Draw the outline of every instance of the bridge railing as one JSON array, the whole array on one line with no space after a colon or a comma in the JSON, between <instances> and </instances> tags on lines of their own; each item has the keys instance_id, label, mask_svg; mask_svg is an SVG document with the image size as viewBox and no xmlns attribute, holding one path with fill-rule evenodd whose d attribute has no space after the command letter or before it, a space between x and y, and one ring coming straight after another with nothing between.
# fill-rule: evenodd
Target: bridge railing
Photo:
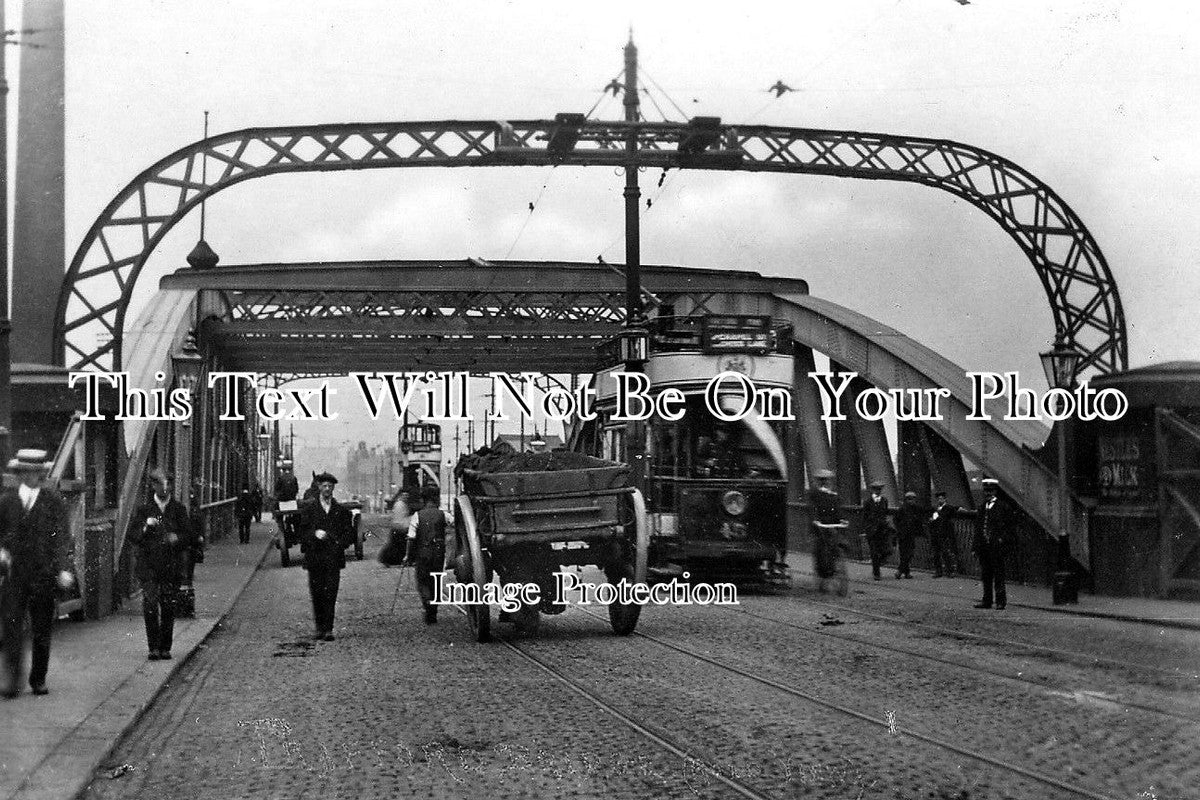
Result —
<instances>
[{"instance_id":1,"label":"bridge railing","mask_svg":"<svg viewBox=\"0 0 1200 800\"><path fill-rule=\"evenodd\" d=\"M1033 520L1024 519L1017 525L1017 534L1007 553L1006 562L1006 579L1011 582L1038 585L1051 585L1057 553L1055 544ZM979 577L979 563L972 549L972 544L978 513L972 510L959 510L953 522L955 535L953 559L957 567L956 574L971 577ZM862 529L862 506L842 506L842 517L852 523L846 537L850 560L870 562L870 552L865 533ZM927 532L915 539L912 568L932 572L934 564L930 537ZM807 522L811 519L811 506L801 506L804 522L804 530L799 542L801 551L811 552L812 544ZM885 565L894 570L899 556L894 546L891 555Z\"/></svg>"}]
</instances>

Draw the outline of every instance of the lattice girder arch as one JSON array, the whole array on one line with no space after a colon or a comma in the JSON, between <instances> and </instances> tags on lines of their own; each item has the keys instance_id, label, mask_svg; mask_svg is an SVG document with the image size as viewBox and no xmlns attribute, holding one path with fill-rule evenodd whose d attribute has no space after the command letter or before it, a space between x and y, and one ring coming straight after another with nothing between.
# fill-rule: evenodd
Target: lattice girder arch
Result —
<instances>
[{"instance_id":1,"label":"lattice girder arch","mask_svg":"<svg viewBox=\"0 0 1200 800\"><path fill-rule=\"evenodd\" d=\"M969 145L943 140L869 133L768 126L731 126L700 118L689 123L626 123L582 120L582 115L559 115L555 120L346 124L244 129L196 142L160 160L133 180L108 205L84 237L65 275L56 315L54 354L74 369L116 369L122 364L122 333L127 308L140 271L165 234L205 198L242 181L279 173L408 167L593 165L612 166L627 163L624 145L629 126L635 127L640 145L637 162L646 167L776 172L915 182L950 192L984 211L1008 233L1033 265L1050 305L1056 332L1083 355L1076 374L1106 373L1127 368L1127 334L1119 292L1102 252L1082 221L1053 190L1013 162ZM201 178L203 158L218 166Z\"/></svg>"}]
</instances>

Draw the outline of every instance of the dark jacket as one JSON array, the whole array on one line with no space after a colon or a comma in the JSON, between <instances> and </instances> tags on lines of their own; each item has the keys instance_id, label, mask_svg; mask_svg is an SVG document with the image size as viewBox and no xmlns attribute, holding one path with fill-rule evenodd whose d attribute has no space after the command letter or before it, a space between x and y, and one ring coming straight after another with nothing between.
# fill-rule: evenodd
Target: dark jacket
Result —
<instances>
[{"instance_id":1,"label":"dark jacket","mask_svg":"<svg viewBox=\"0 0 1200 800\"><path fill-rule=\"evenodd\" d=\"M416 539L413 543L412 554L415 559L425 561L441 561L445 555L445 537L447 529L447 520L444 512L435 507L427 506L416 512Z\"/></svg>"},{"instance_id":2,"label":"dark jacket","mask_svg":"<svg viewBox=\"0 0 1200 800\"><path fill-rule=\"evenodd\" d=\"M869 495L862 503L863 515L863 531L868 538L885 538L888 531L888 519L887 515L888 501L886 497L881 496L877 502Z\"/></svg>"},{"instance_id":3,"label":"dark jacket","mask_svg":"<svg viewBox=\"0 0 1200 800\"><path fill-rule=\"evenodd\" d=\"M898 539L913 538L923 535L923 524L927 513L915 504L905 502L896 512L895 521Z\"/></svg>"},{"instance_id":4,"label":"dark jacket","mask_svg":"<svg viewBox=\"0 0 1200 800\"><path fill-rule=\"evenodd\" d=\"M976 527L974 533L972 546L973 552L980 553L986 550L992 553L1002 553L1007 550L1015 534L1013 527L1015 520L1012 508L1004 498L997 497L993 506L990 510L986 501L979 507Z\"/></svg>"},{"instance_id":5,"label":"dark jacket","mask_svg":"<svg viewBox=\"0 0 1200 800\"><path fill-rule=\"evenodd\" d=\"M294 474L282 474L277 477L275 484L275 497L277 501L288 501L295 500L299 493L299 488L298 481Z\"/></svg>"},{"instance_id":6,"label":"dark jacket","mask_svg":"<svg viewBox=\"0 0 1200 800\"><path fill-rule=\"evenodd\" d=\"M350 511L331 498L329 513L325 512L318 498L303 503L300 508L299 535L302 550L305 554L305 565L306 569L319 568L345 568L344 550L353 540L352 524ZM327 535L323 540L316 537L316 530L324 530Z\"/></svg>"},{"instance_id":7,"label":"dark jacket","mask_svg":"<svg viewBox=\"0 0 1200 800\"><path fill-rule=\"evenodd\" d=\"M940 509L935 508L930 511L929 520L929 526L931 537L936 538L951 539L955 536L953 520L958 511L958 507L946 502Z\"/></svg>"},{"instance_id":8,"label":"dark jacket","mask_svg":"<svg viewBox=\"0 0 1200 800\"><path fill-rule=\"evenodd\" d=\"M813 508L814 521L824 524L838 524L841 519L841 511L839 497L837 493L829 489L813 488L809 493L809 501Z\"/></svg>"},{"instance_id":9,"label":"dark jacket","mask_svg":"<svg viewBox=\"0 0 1200 800\"><path fill-rule=\"evenodd\" d=\"M235 506L235 516L240 519L247 519L254 516L256 509L256 505L252 493L246 492L238 496Z\"/></svg>"},{"instance_id":10,"label":"dark jacket","mask_svg":"<svg viewBox=\"0 0 1200 800\"><path fill-rule=\"evenodd\" d=\"M127 539L137 547L136 575L140 581L172 582L178 579L180 567L180 554L195 546L196 538L187 509L176 499L170 498L164 509L160 509L156 501L152 499L138 507L131 519ZM147 524L150 519L159 521L154 525Z\"/></svg>"},{"instance_id":11,"label":"dark jacket","mask_svg":"<svg viewBox=\"0 0 1200 800\"><path fill-rule=\"evenodd\" d=\"M72 565L69 556L71 542L65 503L57 492L43 485L32 507L27 513L16 489L5 491L0 498L0 546L8 551L12 559L11 576L15 583L53 581L60 571L71 569Z\"/></svg>"}]
</instances>

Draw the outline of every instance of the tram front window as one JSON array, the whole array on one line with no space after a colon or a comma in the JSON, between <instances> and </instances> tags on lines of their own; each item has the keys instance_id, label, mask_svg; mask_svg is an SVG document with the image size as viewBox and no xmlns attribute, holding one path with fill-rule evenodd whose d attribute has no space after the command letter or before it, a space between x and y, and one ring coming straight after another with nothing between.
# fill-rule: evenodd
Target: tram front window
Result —
<instances>
[{"instance_id":1,"label":"tram front window","mask_svg":"<svg viewBox=\"0 0 1200 800\"><path fill-rule=\"evenodd\" d=\"M718 419L709 412L701 396L694 395L687 397L687 407L683 418L676 422L663 422L654 426L651 437L652 474L659 478L782 479L786 471L781 443L781 423L766 423L752 415L738 421L728 422Z\"/></svg>"}]
</instances>

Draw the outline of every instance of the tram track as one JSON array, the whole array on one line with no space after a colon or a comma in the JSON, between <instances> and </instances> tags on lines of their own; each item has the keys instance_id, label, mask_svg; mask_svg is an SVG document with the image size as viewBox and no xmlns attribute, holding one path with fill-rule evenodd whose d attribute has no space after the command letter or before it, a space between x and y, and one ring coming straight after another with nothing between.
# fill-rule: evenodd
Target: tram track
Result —
<instances>
[{"instance_id":1,"label":"tram track","mask_svg":"<svg viewBox=\"0 0 1200 800\"><path fill-rule=\"evenodd\" d=\"M1020 776L1036 783L1091 800L1117 800L1114 796L1097 792L971 749L921 731L899 726L892 720L878 718L803 690L795 688L688 648L640 631L634 631L633 636L672 651L825 709L886 730L892 734L901 735L929 745ZM510 641L498 639L511 649L535 663L540 661ZM578 612L607 624L607 619L596 614L574 606ZM579 691L597 704L605 702L592 696L586 690ZM558 676L557 671L547 665L547 671ZM569 678L563 676L559 679L574 684ZM624 719L622 712L616 711Z\"/></svg>"},{"instance_id":2,"label":"tram track","mask_svg":"<svg viewBox=\"0 0 1200 800\"><path fill-rule=\"evenodd\" d=\"M1188 674L1177 668L1166 669L1152 665L1122 660L1085 652L1053 647L953 629L932 624L855 608L812 598L803 598L809 603L847 613L904 627L912 627L955 638L964 638L1009 647L1014 647L1087 662L1093 665L1106 665L1144 674L1156 674L1178 679L1192 679L1200 686L1200 674Z\"/></svg>"},{"instance_id":3,"label":"tram track","mask_svg":"<svg viewBox=\"0 0 1200 800\"><path fill-rule=\"evenodd\" d=\"M505 636L493 634L492 639L526 662L537 668L568 690L585 699L604 713L617 720L651 743L691 764L697 765L704 773L747 800L777 800L774 795L764 793L725 773L719 768L709 763L707 759L690 751L685 747L656 732L606 701L561 671ZM460 605L453 605L455 609L465 617L468 611Z\"/></svg>"},{"instance_id":4,"label":"tram track","mask_svg":"<svg viewBox=\"0 0 1200 800\"><path fill-rule=\"evenodd\" d=\"M750 617L790 628L812 637L823 637L880 650L956 668L982 675L998 678L1006 682L1045 691L1054 687L1036 680L974 664L969 664L914 650L876 642L865 638L842 635L829 630L816 630L800 624L738 608L719 606L721 610ZM1194 724L1200 724L1200 714L1186 714L1122 698L1105 698L1106 702L1147 713Z\"/></svg>"}]
</instances>

